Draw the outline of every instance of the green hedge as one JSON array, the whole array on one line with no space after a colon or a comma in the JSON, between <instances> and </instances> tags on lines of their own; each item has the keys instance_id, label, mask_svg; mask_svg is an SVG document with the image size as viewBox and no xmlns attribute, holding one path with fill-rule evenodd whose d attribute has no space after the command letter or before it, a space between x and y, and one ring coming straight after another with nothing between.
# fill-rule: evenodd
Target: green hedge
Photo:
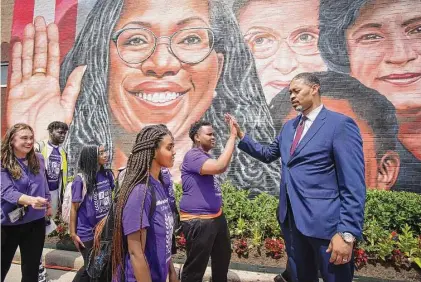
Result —
<instances>
[{"instance_id":1,"label":"green hedge","mask_svg":"<svg viewBox=\"0 0 421 282\"><path fill-rule=\"evenodd\" d=\"M367 190L366 204L365 209L365 226L372 225L375 221L375 225L383 230L401 232L406 224L414 234L421 234L421 195L407 192L400 192L373 190ZM230 227L231 232L237 228L239 222L244 221L246 225L242 234L247 236L251 234L251 228L258 222L265 237L275 237L280 235L279 228L276 217L276 211L278 204L278 199L265 193L259 195L253 199L249 199L249 194L246 190L238 189L227 181L222 185L224 212ZM181 185L176 185L176 194L177 202L179 202L181 195Z\"/></svg>"},{"instance_id":2,"label":"green hedge","mask_svg":"<svg viewBox=\"0 0 421 282\"><path fill-rule=\"evenodd\" d=\"M367 194L365 210L365 220L363 234L364 240L358 243L358 253L356 253L356 260L361 266L369 259L376 261L392 262L398 268L408 268L413 263L421 267L421 195L413 193L372 190L367 190ZM222 185L223 199L223 210L228 222L232 238L249 238L254 246L259 245L267 238L279 238L281 234L276 215L278 201L276 197L263 193L251 200L246 190L238 189L228 182ZM177 203L181 196L181 186L177 184L176 189Z\"/></svg>"},{"instance_id":3,"label":"green hedge","mask_svg":"<svg viewBox=\"0 0 421 282\"><path fill-rule=\"evenodd\" d=\"M381 228L394 231L401 232L406 224L410 226L413 232L417 234L421 234L421 195L407 192L398 192L374 190L368 190L367 192L365 212L365 222L376 221Z\"/></svg>"}]
</instances>

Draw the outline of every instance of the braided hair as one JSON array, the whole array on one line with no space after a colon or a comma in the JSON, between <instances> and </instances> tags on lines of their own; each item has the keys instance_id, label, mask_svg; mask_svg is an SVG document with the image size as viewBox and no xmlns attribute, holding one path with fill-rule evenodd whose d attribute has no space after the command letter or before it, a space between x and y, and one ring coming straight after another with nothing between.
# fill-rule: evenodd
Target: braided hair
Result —
<instances>
[{"instance_id":1,"label":"braided hair","mask_svg":"<svg viewBox=\"0 0 421 282\"><path fill-rule=\"evenodd\" d=\"M153 125L144 127L138 134L131 153L128 159L127 166L127 170L117 199L114 220L113 246L112 249L112 269L113 277L117 277L118 270L124 272L125 250L123 242L123 232L122 221L123 211L129 197L136 185L141 184L149 185L149 173L155 153L155 151L159 146L163 138L167 135L173 136L172 135L165 125L159 124L161 125ZM144 203L146 196L146 192L141 207L142 212L144 208ZM142 215L134 215L136 216L140 216L142 221Z\"/></svg>"}]
</instances>

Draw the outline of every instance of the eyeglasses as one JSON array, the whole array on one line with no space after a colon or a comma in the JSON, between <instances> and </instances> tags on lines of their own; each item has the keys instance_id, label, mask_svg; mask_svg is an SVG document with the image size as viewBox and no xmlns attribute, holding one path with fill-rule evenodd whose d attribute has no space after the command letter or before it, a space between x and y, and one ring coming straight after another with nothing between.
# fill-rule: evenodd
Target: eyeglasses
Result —
<instances>
[{"instance_id":1,"label":"eyeglasses","mask_svg":"<svg viewBox=\"0 0 421 282\"><path fill-rule=\"evenodd\" d=\"M255 58L262 59L267 58L274 55L278 50L281 44L281 42L285 41L290 49L296 54L309 56L310 55L318 54L319 52L317 44L318 38L318 32L312 31L306 31L305 29L301 29L291 33L288 37L281 37L275 33L270 32L266 31L258 31L247 34L244 37L245 40L252 52Z\"/></svg>"},{"instance_id":2,"label":"eyeglasses","mask_svg":"<svg viewBox=\"0 0 421 282\"><path fill-rule=\"evenodd\" d=\"M111 38L116 45L119 56L126 64L139 64L147 60L154 52L158 44L167 44L169 52L173 55L180 61L184 63L193 64L200 63L209 56L214 46L214 32L209 28L196 28L182 29L174 33L170 36L166 36L156 37L154 33L148 29L144 28L127 28L116 31Z\"/></svg>"}]
</instances>

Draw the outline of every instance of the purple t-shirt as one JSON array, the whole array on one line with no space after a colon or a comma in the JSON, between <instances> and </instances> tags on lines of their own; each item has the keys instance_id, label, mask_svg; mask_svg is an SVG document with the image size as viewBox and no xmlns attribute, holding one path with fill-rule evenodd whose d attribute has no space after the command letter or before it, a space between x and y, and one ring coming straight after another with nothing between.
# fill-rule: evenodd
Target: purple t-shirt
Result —
<instances>
[{"instance_id":1,"label":"purple t-shirt","mask_svg":"<svg viewBox=\"0 0 421 282\"><path fill-rule=\"evenodd\" d=\"M94 238L94 226L105 216L106 216L110 208L112 199L112 190L114 187L114 179L112 174L110 171L102 170L96 174L96 188L91 195L86 194L83 200L82 199L83 182L79 175L76 177L72 184L72 203L81 203L77 215L77 234L83 242L89 241Z\"/></svg>"},{"instance_id":2,"label":"purple t-shirt","mask_svg":"<svg viewBox=\"0 0 421 282\"><path fill-rule=\"evenodd\" d=\"M55 146L49 143L49 145L53 148L49 157L47 168L47 178L50 191L58 190L59 186L59 179L61 168L61 157L58 146Z\"/></svg>"},{"instance_id":3,"label":"purple t-shirt","mask_svg":"<svg viewBox=\"0 0 421 282\"><path fill-rule=\"evenodd\" d=\"M40 162L40 169L39 173L35 175L31 173L27 166L23 162L18 161L22 168L22 176L18 179L13 179L8 170L2 167L1 170L1 225L18 225L34 221L45 217L46 210L42 210L34 209L30 206L29 206L25 216L21 220L11 223L8 214L17 208L19 198L24 194L35 197L39 196L51 200L51 198L45 174L45 167L43 155L36 153L37 156Z\"/></svg>"},{"instance_id":4,"label":"purple t-shirt","mask_svg":"<svg viewBox=\"0 0 421 282\"><path fill-rule=\"evenodd\" d=\"M180 203L180 210L187 213L199 215L204 214L214 214L218 213L222 205L222 193L217 178L212 175L201 175L200 172L203 165L211 156L199 148L193 148L186 153L181 166L181 175L183 192Z\"/></svg>"},{"instance_id":5,"label":"purple t-shirt","mask_svg":"<svg viewBox=\"0 0 421 282\"><path fill-rule=\"evenodd\" d=\"M138 231L143 228L147 228L147 237L145 249L145 254L150 268L152 281L155 282L165 282L167 278L171 256L172 239L174 220L171 205L171 200L168 196L168 182L164 180L165 187L158 181L150 176L150 185L155 186L156 204L156 208L153 216L149 216L152 199L151 191L143 184L139 184L134 188L129 197L123 211L123 231L125 236ZM127 282L136 281L130 260L129 253L126 256L126 269L125 273ZM142 210L142 204L144 200L143 211ZM142 223L141 220L141 213L142 215Z\"/></svg>"}]
</instances>

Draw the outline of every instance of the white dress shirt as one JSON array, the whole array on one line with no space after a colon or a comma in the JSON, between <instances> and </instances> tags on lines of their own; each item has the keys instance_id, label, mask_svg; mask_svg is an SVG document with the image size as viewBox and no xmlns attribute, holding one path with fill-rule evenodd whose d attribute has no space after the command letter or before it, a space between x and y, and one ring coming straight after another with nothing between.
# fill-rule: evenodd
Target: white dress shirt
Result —
<instances>
[{"instance_id":1,"label":"white dress shirt","mask_svg":"<svg viewBox=\"0 0 421 282\"><path fill-rule=\"evenodd\" d=\"M322 109L323 108L323 104L320 105L320 106L314 109L306 116L307 118L304 122L304 128L301 137L299 141L300 142L308 131L310 127L313 123ZM295 137L295 136L296 132L294 135L294 139ZM301 118L300 119L301 121Z\"/></svg>"}]
</instances>

